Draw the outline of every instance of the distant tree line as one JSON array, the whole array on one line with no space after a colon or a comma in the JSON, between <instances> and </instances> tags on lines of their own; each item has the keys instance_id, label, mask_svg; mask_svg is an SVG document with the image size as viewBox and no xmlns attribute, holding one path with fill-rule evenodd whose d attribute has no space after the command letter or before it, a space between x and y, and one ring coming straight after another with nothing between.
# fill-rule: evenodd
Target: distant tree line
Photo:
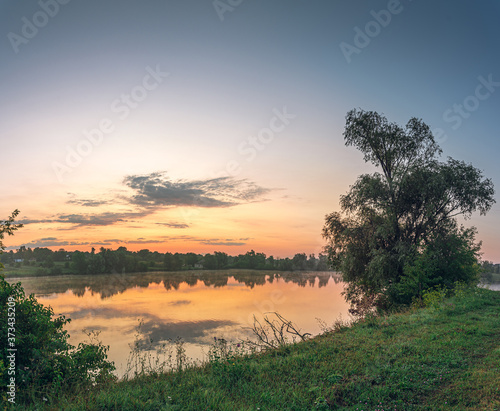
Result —
<instances>
[{"instance_id":1,"label":"distant tree line","mask_svg":"<svg viewBox=\"0 0 500 411\"><path fill-rule=\"evenodd\" d=\"M292 258L276 258L272 256L267 257L265 253L257 253L253 250L236 256L217 251L205 254L190 253L162 253L145 249L138 251L129 251L125 246L114 250L101 247L98 253L93 247L90 252L58 250L54 251L47 248L27 248L23 246L16 250L0 255L0 262L18 267L27 266L36 266L38 274L57 274L68 273L83 274L124 273L154 271L177 271L199 269L217 270L234 268L243 269L288 271L324 271L329 270L327 256L322 254L315 256L314 254L298 253Z\"/></svg>"},{"instance_id":2,"label":"distant tree line","mask_svg":"<svg viewBox=\"0 0 500 411\"><path fill-rule=\"evenodd\" d=\"M500 274L500 264L495 264L489 261L483 261L482 264L482 269L481 280L485 282L494 282L494 279L493 274Z\"/></svg>"},{"instance_id":3,"label":"distant tree line","mask_svg":"<svg viewBox=\"0 0 500 411\"><path fill-rule=\"evenodd\" d=\"M485 271L486 272L500 274L500 264L495 264L489 261L484 261L482 264L483 268Z\"/></svg>"}]
</instances>

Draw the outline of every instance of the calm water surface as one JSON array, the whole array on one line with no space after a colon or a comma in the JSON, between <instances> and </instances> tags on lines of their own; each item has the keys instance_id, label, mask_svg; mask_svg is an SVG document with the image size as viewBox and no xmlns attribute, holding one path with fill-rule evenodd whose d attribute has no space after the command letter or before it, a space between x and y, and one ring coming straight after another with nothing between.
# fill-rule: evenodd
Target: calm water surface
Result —
<instances>
[{"instance_id":1,"label":"calm water surface","mask_svg":"<svg viewBox=\"0 0 500 411\"><path fill-rule=\"evenodd\" d=\"M327 272L275 273L268 271L228 270L211 272L201 271L174 273L142 273L119 275L35 277L20 279L27 294L34 293L40 303L52 306L55 314L62 314L72 319L66 328L70 335L70 343L75 345L88 339L83 330L99 330L102 343L110 346L109 359L115 362L118 376L122 376L125 370L131 347L135 340L139 321L143 321L141 340L152 341L153 346L178 337L183 339L188 357L203 360L215 337L237 342L253 335L246 327L252 326L254 314L260 320L265 312L277 312L298 326L302 331L317 334L321 331L317 317L330 325L341 315L348 320L348 306L341 295L343 284L338 274ZM11 277L10 282L18 280Z\"/></svg>"}]
</instances>

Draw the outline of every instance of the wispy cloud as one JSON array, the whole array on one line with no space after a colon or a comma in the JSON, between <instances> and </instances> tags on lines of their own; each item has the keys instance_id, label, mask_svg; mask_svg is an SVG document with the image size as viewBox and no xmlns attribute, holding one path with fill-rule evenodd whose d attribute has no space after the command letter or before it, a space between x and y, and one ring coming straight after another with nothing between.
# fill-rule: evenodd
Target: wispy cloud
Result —
<instances>
[{"instance_id":1,"label":"wispy cloud","mask_svg":"<svg viewBox=\"0 0 500 411\"><path fill-rule=\"evenodd\" d=\"M59 215L56 222L74 224L78 227L87 226L106 226L125 221L130 218L143 217L151 213L144 211L138 212L108 212L93 214L73 214Z\"/></svg>"},{"instance_id":2,"label":"wispy cloud","mask_svg":"<svg viewBox=\"0 0 500 411\"><path fill-rule=\"evenodd\" d=\"M246 245L248 240L251 238L242 238L236 239L228 238L224 239L216 238L202 238L190 236L163 236L165 242L168 241L173 241L194 242L206 245L223 246L239 246Z\"/></svg>"},{"instance_id":3,"label":"wispy cloud","mask_svg":"<svg viewBox=\"0 0 500 411\"><path fill-rule=\"evenodd\" d=\"M206 245L229 246L241 246L246 244L245 242L225 241L219 241L207 240L203 241L203 240L199 242Z\"/></svg>"},{"instance_id":4,"label":"wispy cloud","mask_svg":"<svg viewBox=\"0 0 500 411\"><path fill-rule=\"evenodd\" d=\"M179 223L175 222L167 223L159 222L161 223L156 223L154 224L165 226L171 228L176 228L180 229L187 228L191 227L188 224L184 223Z\"/></svg>"},{"instance_id":5,"label":"wispy cloud","mask_svg":"<svg viewBox=\"0 0 500 411\"><path fill-rule=\"evenodd\" d=\"M157 206L168 207L190 206L195 207L228 207L253 201L260 198L271 190L261 187L254 183L247 180L237 180L231 177L223 177L201 180L179 180L173 181L165 173L157 172L145 175L134 175L124 178L124 184L136 192L130 199L131 204L144 207L153 207Z\"/></svg>"},{"instance_id":6,"label":"wispy cloud","mask_svg":"<svg viewBox=\"0 0 500 411\"><path fill-rule=\"evenodd\" d=\"M57 247L74 246L81 246L100 245L104 246L105 245L109 246L112 244L108 242L89 242L71 241L59 240L54 237L48 237L30 241L32 242L7 247L7 249L12 250L20 248L22 246L29 248Z\"/></svg>"},{"instance_id":7,"label":"wispy cloud","mask_svg":"<svg viewBox=\"0 0 500 411\"><path fill-rule=\"evenodd\" d=\"M44 219L34 219L26 218L18 222L26 225L31 224L67 224L68 228L56 228L60 230L73 229L79 227L108 226L122 222L131 223L133 219L138 219L152 214L159 210L177 207L230 207L257 201L264 201L264 195L272 191L247 180L237 180L231 177L224 177L200 180L172 180L163 172L156 172L151 174L126 176L122 183L134 192L130 195L118 194L102 199L76 198L75 194L68 193L71 197L67 204L88 208L94 208L118 204L122 207L125 205L132 210L118 212L110 211L91 213L72 213L60 214ZM155 224L174 229L182 229L189 228L189 224L173 221L171 222L159 222ZM242 244L228 244L232 245L244 245Z\"/></svg>"},{"instance_id":8,"label":"wispy cloud","mask_svg":"<svg viewBox=\"0 0 500 411\"><path fill-rule=\"evenodd\" d=\"M124 241L124 243L129 244L143 244L158 243L162 243L165 241L157 240L153 240L140 239L136 240Z\"/></svg>"},{"instance_id":9,"label":"wispy cloud","mask_svg":"<svg viewBox=\"0 0 500 411\"><path fill-rule=\"evenodd\" d=\"M52 219L33 219L28 218L24 219L21 219L15 222L17 223L25 225L34 224L40 224L57 222L56 220Z\"/></svg>"},{"instance_id":10,"label":"wispy cloud","mask_svg":"<svg viewBox=\"0 0 500 411\"><path fill-rule=\"evenodd\" d=\"M123 222L133 218L143 217L152 213L148 210L143 211L119 212L88 213L82 214L74 213L76 214L62 214L45 219L28 219L19 220L19 223L26 225L31 224L43 224L52 223L71 224L75 227L94 226L105 226L112 225L118 222Z\"/></svg>"},{"instance_id":11,"label":"wispy cloud","mask_svg":"<svg viewBox=\"0 0 500 411\"><path fill-rule=\"evenodd\" d=\"M86 207L97 207L110 204L110 202L105 200L101 200L83 199L73 199L67 201L68 204L72 204L81 206Z\"/></svg>"}]
</instances>

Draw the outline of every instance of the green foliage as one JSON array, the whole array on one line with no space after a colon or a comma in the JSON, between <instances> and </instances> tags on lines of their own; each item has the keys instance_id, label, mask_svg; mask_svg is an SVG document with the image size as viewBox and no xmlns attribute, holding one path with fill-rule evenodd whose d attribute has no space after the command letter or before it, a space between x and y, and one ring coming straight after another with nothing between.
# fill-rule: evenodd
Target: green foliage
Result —
<instances>
[{"instance_id":1,"label":"green foliage","mask_svg":"<svg viewBox=\"0 0 500 411\"><path fill-rule=\"evenodd\" d=\"M420 297L424 290L437 284L449 287L456 281L474 282L477 276L479 246L474 243L474 231L457 227L456 216L461 215L467 218L475 211L485 214L495 202L493 184L471 165L450 158L444 164L436 159L441 152L428 126L419 119L411 118L404 129L376 113L353 110L347 114L344 134L346 145L352 145L363 153L365 161L372 163L382 171L360 176L347 194L340 197L341 211L327 215L323 235L328 241L326 249L333 267L341 272L348 285L344 294L352 304L352 314L366 312L369 305L384 309L401 304L409 304L414 297Z\"/></svg>"},{"instance_id":2,"label":"green foliage","mask_svg":"<svg viewBox=\"0 0 500 411\"><path fill-rule=\"evenodd\" d=\"M232 362L238 359L247 354L255 352L254 347L248 347L245 342L235 343L231 343L224 339L220 338L214 337L214 343L210 347L208 354L208 359L209 363Z\"/></svg>"},{"instance_id":3,"label":"green foliage","mask_svg":"<svg viewBox=\"0 0 500 411\"><path fill-rule=\"evenodd\" d=\"M447 295L447 289L443 287L436 286L435 288L427 290L423 294L422 298L423 302L423 306L428 307L435 309L439 309L441 303L443 302Z\"/></svg>"},{"instance_id":4,"label":"green foliage","mask_svg":"<svg viewBox=\"0 0 500 411\"><path fill-rule=\"evenodd\" d=\"M0 275L0 324L9 324L9 327L0 326L0 341L9 343L2 344L0 350L0 384L5 387L14 375L17 392L16 402L25 404L34 398L47 397L48 401L55 400L61 392L76 388L91 388L113 380L114 365L107 361L107 348L98 342L82 343L76 348L68 343L69 336L63 327L70 321L63 316L55 317L51 307L45 307L37 301L33 294L26 296L20 283L10 284ZM17 209L10 219L0 223L0 239L4 233L10 234L21 225L12 224L18 213ZM12 353L8 348L15 348L15 369L11 369L9 358ZM3 244L0 243L0 254L3 250ZM54 262L48 265L54 267Z\"/></svg>"},{"instance_id":5,"label":"green foliage","mask_svg":"<svg viewBox=\"0 0 500 411\"><path fill-rule=\"evenodd\" d=\"M71 265L73 270L78 274L86 274L87 272L87 263L86 258L84 253L77 251L75 251L72 255L72 261Z\"/></svg>"},{"instance_id":6,"label":"green foliage","mask_svg":"<svg viewBox=\"0 0 500 411\"><path fill-rule=\"evenodd\" d=\"M266 265L266 255L263 253L257 253L253 250L252 250L243 255L239 255L236 265L237 268L247 268L254 269L258 270L265 269Z\"/></svg>"},{"instance_id":7,"label":"green foliage","mask_svg":"<svg viewBox=\"0 0 500 411\"><path fill-rule=\"evenodd\" d=\"M26 396L35 393L42 393L49 398L57 395L60 390L78 386L92 386L112 380L114 367L107 359L107 348L100 344L80 344L77 349L68 343L68 335L63 326L70 321L63 316L55 317L51 307L46 307L36 301L34 295L26 296L20 283L11 285L0 277L0 320L3 324L7 324L7 318L8 302L15 302L15 346L17 350L16 361L16 380L21 400L27 401ZM2 345L0 360L3 364L7 364L7 345ZM7 328L3 326L0 330L0 341L7 341ZM1 385L6 386L8 376L5 370L1 376Z\"/></svg>"},{"instance_id":8,"label":"green foliage","mask_svg":"<svg viewBox=\"0 0 500 411\"><path fill-rule=\"evenodd\" d=\"M303 271L307 269L307 260L308 262L307 255L304 253L298 253L297 255L296 253L292 260L293 268L295 270Z\"/></svg>"},{"instance_id":9,"label":"green foliage","mask_svg":"<svg viewBox=\"0 0 500 411\"><path fill-rule=\"evenodd\" d=\"M479 280L481 268L478 263L479 253L479 245L475 244L475 230L462 228L446 234L435 236L425 249L404 267L404 272L399 282L391 285L387 292L390 296L390 300L396 304L409 305L413 299L421 299L426 290L436 287L441 287L445 289L453 289L457 282L469 285L475 285Z\"/></svg>"},{"instance_id":10,"label":"green foliage","mask_svg":"<svg viewBox=\"0 0 500 411\"><path fill-rule=\"evenodd\" d=\"M22 224L14 224L15 218L19 215L20 211L16 209L7 220L0 221L0 254L2 254L5 247L4 246L2 241L4 238L5 234L9 235L13 235L15 231L23 226ZM4 267L0 262L0 270L4 268Z\"/></svg>"},{"instance_id":11,"label":"green foliage","mask_svg":"<svg viewBox=\"0 0 500 411\"><path fill-rule=\"evenodd\" d=\"M182 269L182 262L179 254L177 253L173 254L169 252L166 252L164 258L164 269L168 271L178 271Z\"/></svg>"}]
</instances>

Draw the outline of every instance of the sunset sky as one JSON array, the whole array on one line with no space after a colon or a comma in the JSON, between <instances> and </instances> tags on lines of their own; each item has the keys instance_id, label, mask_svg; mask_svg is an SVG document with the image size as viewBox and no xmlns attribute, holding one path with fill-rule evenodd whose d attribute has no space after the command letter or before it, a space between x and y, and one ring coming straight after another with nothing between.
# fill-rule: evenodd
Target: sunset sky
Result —
<instances>
[{"instance_id":1,"label":"sunset sky","mask_svg":"<svg viewBox=\"0 0 500 411\"><path fill-rule=\"evenodd\" d=\"M412 117L419 117L430 126L443 150L443 161L448 156L474 164L500 189L500 137L498 116L500 105L500 2L492 0L472 1L391 0L387 1L219 0L108 1L58 0L25 1L5 0L0 2L0 109L1 168L0 219L6 219L16 207L25 226L3 242L11 249L21 246L85 251L99 247L206 253L218 250L234 255L252 249L282 258L299 252L320 253L324 244L321 234L325 214L339 210L339 200L359 174L375 171L353 147L345 147L342 136L346 113L353 108L376 111L402 126ZM477 226L485 258L500 263L500 204L495 204L486 217L475 215L464 224Z\"/></svg>"}]
</instances>

